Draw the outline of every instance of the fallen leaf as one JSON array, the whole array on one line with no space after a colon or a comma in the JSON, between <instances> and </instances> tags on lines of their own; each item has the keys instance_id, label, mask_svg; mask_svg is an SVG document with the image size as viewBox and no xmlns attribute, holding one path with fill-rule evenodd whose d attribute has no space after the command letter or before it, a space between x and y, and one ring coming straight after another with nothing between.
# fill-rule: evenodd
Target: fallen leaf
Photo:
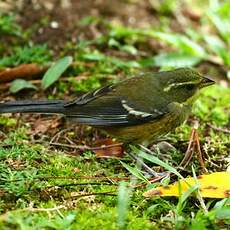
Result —
<instances>
[{"instance_id":1,"label":"fallen leaf","mask_svg":"<svg viewBox=\"0 0 230 230\"><path fill-rule=\"evenodd\" d=\"M96 147L94 147L92 148L93 152L95 152L97 157L104 158L110 158L119 157L117 158L123 157L124 153L124 149L122 143L120 143L116 142L111 139L100 139L102 140L98 140L95 144Z\"/></svg>"},{"instance_id":2,"label":"fallen leaf","mask_svg":"<svg viewBox=\"0 0 230 230\"><path fill-rule=\"evenodd\" d=\"M41 133L39 134L43 134L47 132L48 130L56 128L60 125L60 120L58 119L53 120L55 119L50 120L52 119L41 120L43 119L37 119L33 124L33 128L32 133L35 135Z\"/></svg>"},{"instance_id":3,"label":"fallen leaf","mask_svg":"<svg viewBox=\"0 0 230 230\"><path fill-rule=\"evenodd\" d=\"M197 179L199 185L199 189L201 193L202 197L215 198L223 198L230 197L230 172L216 172L214 173L198 176ZM152 189L148 191L143 194L145 197L162 196L179 196L179 184L180 183L176 182L168 186L163 186ZM195 179L193 177L189 177L182 180L181 178L180 182L181 188L181 193L185 193L189 188L190 186L194 186L196 183Z\"/></svg>"},{"instance_id":4,"label":"fallen leaf","mask_svg":"<svg viewBox=\"0 0 230 230\"><path fill-rule=\"evenodd\" d=\"M202 16L202 12L198 9L191 9L191 7L187 8L186 8L182 10L182 12L184 15L185 16L194 21L198 21L200 20Z\"/></svg>"},{"instance_id":5,"label":"fallen leaf","mask_svg":"<svg viewBox=\"0 0 230 230\"><path fill-rule=\"evenodd\" d=\"M41 74L46 71L47 67L42 67L37 65L39 64L31 63L33 64L23 64L13 68L8 68L0 72L0 83L4 82L8 82L19 78L26 79L31 79L35 76L37 76L40 74Z\"/></svg>"}]
</instances>

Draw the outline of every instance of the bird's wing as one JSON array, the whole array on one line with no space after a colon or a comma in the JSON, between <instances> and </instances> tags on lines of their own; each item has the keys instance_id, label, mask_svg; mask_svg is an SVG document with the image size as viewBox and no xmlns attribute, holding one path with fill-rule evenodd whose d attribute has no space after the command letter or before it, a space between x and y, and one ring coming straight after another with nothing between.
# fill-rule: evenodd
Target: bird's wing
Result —
<instances>
[{"instance_id":1,"label":"bird's wing","mask_svg":"<svg viewBox=\"0 0 230 230\"><path fill-rule=\"evenodd\" d=\"M107 85L109 86L102 87L93 91L87 93L82 95L82 96L72 101L68 102L64 105L64 107L68 107L72 105L82 105L86 104L91 101L92 101L101 96L105 95L113 90L114 86L115 85Z\"/></svg>"},{"instance_id":2,"label":"bird's wing","mask_svg":"<svg viewBox=\"0 0 230 230\"><path fill-rule=\"evenodd\" d=\"M114 86L107 86L86 94L75 100L65 104L66 116L73 118L79 123L91 125L96 126L111 126L134 125L144 123L160 117L168 112L166 107L166 109L158 108L154 108L151 112L143 110L134 101L131 104L124 95L120 95L119 92L116 92L116 85Z\"/></svg>"}]
</instances>

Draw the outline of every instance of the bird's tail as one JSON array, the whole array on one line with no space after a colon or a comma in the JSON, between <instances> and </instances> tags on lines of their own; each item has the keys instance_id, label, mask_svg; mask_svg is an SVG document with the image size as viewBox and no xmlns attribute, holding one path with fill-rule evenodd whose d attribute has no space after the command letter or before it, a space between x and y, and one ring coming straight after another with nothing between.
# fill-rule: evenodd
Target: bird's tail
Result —
<instances>
[{"instance_id":1,"label":"bird's tail","mask_svg":"<svg viewBox=\"0 0 230 230\"><path fill-rule=\"evenodd\" d=\"M25 100L21 101L14 101L2 103L0 103L0 113L64 113L65 108L64 107L65 101L59 100L36 101L29 100Z\"/></svg>"}]
</instances>

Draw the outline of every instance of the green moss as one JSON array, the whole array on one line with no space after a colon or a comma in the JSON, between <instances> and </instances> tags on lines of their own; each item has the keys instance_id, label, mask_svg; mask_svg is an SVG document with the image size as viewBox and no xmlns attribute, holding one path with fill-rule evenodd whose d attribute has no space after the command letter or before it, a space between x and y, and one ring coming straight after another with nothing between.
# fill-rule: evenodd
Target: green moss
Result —
<instances>
[{"instance_id":1,"label":"green moss","mask_svg":"<svg viewBox=\"0 0 230 230\"><path fill-rule=\"evenodd\" d=\"M205 122L209 121L215 124L216 125L222 126L226 125L229 121L230 115L230 109L229 105L230 97L230 88L224 87L219 85L215 85L204 90L197 101L194 106L193 112L203 121Z\"/></svg>"}]
</instances>

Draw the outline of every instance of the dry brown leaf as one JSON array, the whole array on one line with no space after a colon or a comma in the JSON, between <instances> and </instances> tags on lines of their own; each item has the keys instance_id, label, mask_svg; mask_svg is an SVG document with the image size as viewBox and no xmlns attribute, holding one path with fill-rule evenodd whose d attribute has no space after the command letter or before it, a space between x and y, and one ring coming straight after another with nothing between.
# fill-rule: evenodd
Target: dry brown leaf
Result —
<instances>
[{"instance_id":1,"label":"dry brown leaf","mask_svg":"<svg viewBox=\"0 0 230 230\"><path fill-rule=\"evenodd\" d=\"M60 124L59 119L50 119L46 120L38 119L33 123L33 131L32 131L34 135L39 134L39 133L42 134L46 133L49 129L53 129L58 127Z\"/></svg>"},{"instance_id":2,"label":"dry brown leaf","mask_svg":"<svg viewBox=\"0 0 230 230\"><path fill-rule=\"evenodd\" d=\"M97 158L98 157L103 158L117 158L123 157L124 153L124 149L122 143L120 143L116 142L111 139L100 139L102 140L98 140L95 145L97 146L91 149L96 153Z\"/></svg>"},{"instance_id":3,"label":"dry brown leaf","mask_svg":"<svg viewBox=\"0 0 230 230\"><path fill-rule=\"evenodd\" d=\"M0 83L7 82L9 82L13 80L21 78L24 79L32 79L33 77L43 73L47 70L47 67L41 67L37 64L34 63L30 64L23 64L13 68L8 68L0 72Z\"/></svg>"}]
</instances>

